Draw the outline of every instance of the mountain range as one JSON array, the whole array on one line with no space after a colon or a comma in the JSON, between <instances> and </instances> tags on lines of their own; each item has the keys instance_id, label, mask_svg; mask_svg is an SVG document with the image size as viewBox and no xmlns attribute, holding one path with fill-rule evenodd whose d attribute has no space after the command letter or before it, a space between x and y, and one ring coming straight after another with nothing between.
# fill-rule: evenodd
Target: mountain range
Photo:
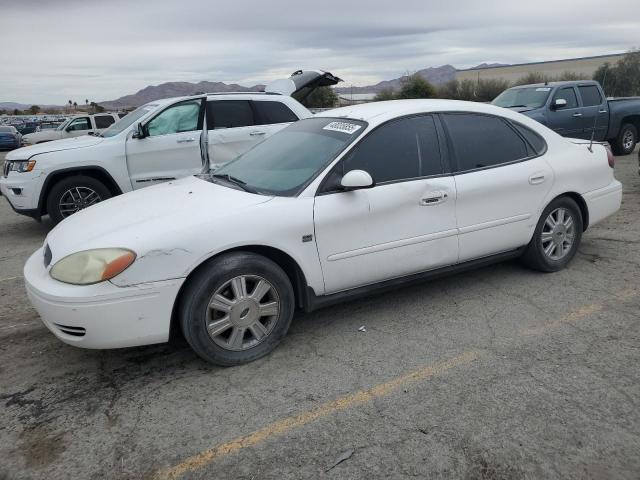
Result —
<instances>
[{"instance_id":1,"label":"mountain range","mask_svg":"<svg viewBox=\"0 0 640 480\"><path fill-rule=\"evenodd\" d=\"M114 100L109 100L97 102L108 110L115 110L140 106L148 102L164 98L190 95L200 93L251 92L263 91L265 86L260 84L249 87L221 82L202 81L197 83L185 82L168 82L157 85L148 86L133 94L127 95ZM450 65L444 65L437 67L430 67L415 72L433 84L440 85L455 78L456 68ZM344 86L335 88L336 93L377 93L385 88L398 89L406 75L394 79L382 81L373 85L356 87ZM31 105L22 104L13 102L0 102L0 109L7 110L17 109L22 110L28 109ZM487 68L506 65L495 63L489 64L483 63L473 68ZM66 106L41 105L42 108L55 108L62 109Z\"/></svg>"}]
</instances>

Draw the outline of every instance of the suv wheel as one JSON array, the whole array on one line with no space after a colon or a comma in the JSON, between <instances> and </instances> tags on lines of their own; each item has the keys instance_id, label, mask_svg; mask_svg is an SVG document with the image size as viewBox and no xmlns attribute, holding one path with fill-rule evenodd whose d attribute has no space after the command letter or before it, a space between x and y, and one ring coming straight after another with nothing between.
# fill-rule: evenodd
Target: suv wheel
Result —
<instances>
[{"instance_id":1,"label":"suv wheel","mask_svg":"<svg viewBox=\"0 0 640 480\"><path fill-rule=\"evenodd\" d=\"M546 272L554 272L565 268L577 251L582 236L583 224L581 212L576 202L568 197L560 197L551 202L542 213L531 240L523 256L524 263L534 269Z\"/></svg>"},{"instance_id":2,"label":"suv wheel","mask_svg":"<svg viewBox=\"0 0 640 480\"><path fill-rule=\"evenodd\" d=\"M189 281L181 296L179 307L180 325L185 338L194 351L202 358L210 363L226 366L238 365L255 360L268 354L278 345L287 332L294 314L295 302L292 286L285 272L274 262L260 255L246 252L235 252L220 256L204 265Z\"/></svg>"},{"instance_id":3,"label":"suv wheel","mask_svg":"<svg viewBox=\"0 0 640 480\"><path fill-rule=\"evenodd\" d=\"M73 214L77 212L111 197L111 193L107 187L101 182L93 177L79 175L65 178L55 183L48 194L46 202L47 210L54 224L56 224Z\"/></svg>"}]
</instances>

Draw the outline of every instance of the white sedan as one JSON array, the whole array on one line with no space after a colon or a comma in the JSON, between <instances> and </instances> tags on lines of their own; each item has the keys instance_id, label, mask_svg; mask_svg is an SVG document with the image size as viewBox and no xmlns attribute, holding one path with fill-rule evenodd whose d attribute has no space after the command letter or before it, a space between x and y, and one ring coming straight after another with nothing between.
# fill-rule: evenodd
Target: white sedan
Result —
<instances>
[{"instance_id":1,"label":"white sedan","mask_svg":"<svg viewBox=\"0 0 640 480\"><path fill-rule=\"evenodd\" d=\"M574 257L584 231L620 209L622 186L614 177L612 154L602 145L564 138L526 116L490 105L442 100L411 100L375 103L333 110L293 124L212 174L189 177L114 198L68 218L49 233L44 246L27 261L25 275L28 295L48 328L65 343L88 348L114 348L165 342L180 332L198 355L212 363L235 366L270 353L286 334L296 309L310 310L344 299L372 293L407 282L518 256L534 269L549 272L563 269Z\"/></svg>"}]
</instances>

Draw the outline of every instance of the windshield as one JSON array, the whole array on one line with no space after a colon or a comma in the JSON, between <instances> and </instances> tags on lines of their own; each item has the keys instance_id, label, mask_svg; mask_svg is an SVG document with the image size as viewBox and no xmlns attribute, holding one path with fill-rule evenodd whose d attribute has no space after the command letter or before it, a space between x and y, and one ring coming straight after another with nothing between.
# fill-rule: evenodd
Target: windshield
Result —
<instances>
[{"instance_id":1,"label":"windshield","mask_svg":"<svg viewBox=\"0 0 640 480\"><path fill-rule=\"evenodd\" d=\"M149 104L140 107L123 117L114 123L108 128L102 132L100 136L105 137L112 137L122 132L142 117L155 108L157 105L153 104Z\"/></svg>"},{"instance_id":2,"label":"windshield","mask_svg":"<svg viewBox=\"0 0 640 480\"><path fill-rule=\"evenodd\" d=\"M13 132L13 131L12 127L6 127L0 126L0 132Z\"/></svg>"},{"instance_id":3,"label":"windshield","mask_svg":"<svg viewBox=\"0 0 640 480\"><path fill-rule=\"evenodd\" d=\"M494 105L506 108L523 107L532 108L540 108L545 104L551 90L551 87L531 87L527 88L515 88L507 89L492 101Z\"/></svg>"},{"instance_id":4,"label":"windshield","mask_svg":"<svg viewBox=\"0 0 640 480\"><path fill-rule=\"evenodd\" d=\"M270 137L233 161L212 172L217 177L228 177L258 193L282 196L295 196L334 159L365 130L367 123L349 119L323 118L318 117L298 121Z\"/></svg>"},{"instance_id":5,"label":"windshield","mask_svg":"<svg viewBox=\"0 0 640 480\"><path fill-rule=\"evenodd\" d=\"M60 131L65 129L72 120L72 118L68 119L58 126L56 130Z\"/></svg>"}]
</instances>

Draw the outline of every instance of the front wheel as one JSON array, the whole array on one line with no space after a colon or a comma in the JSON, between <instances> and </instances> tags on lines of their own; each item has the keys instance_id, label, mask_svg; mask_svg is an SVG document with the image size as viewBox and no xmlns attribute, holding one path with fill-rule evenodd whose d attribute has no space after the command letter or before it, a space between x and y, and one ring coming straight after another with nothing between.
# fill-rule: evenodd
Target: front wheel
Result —
<instances>
[{"instance_id":1,"label":"front wheel","mask_svg":"<svg viewBox=\"0 0 640 480\"><path fill-rule=\"evenodd\" d=\"M623 124L618 135L614 140L610 142L613 153L617 155L627 155L633 152L637 142L638 134L636 127L631 124Z\"/></svg>"},{"instance_id":2,"label":"front wheel","mask_svg":"<svg viewBox=\"0 0 640 480\"><path fill-rule=\"evenodd\" d=\"M69 216L77 212L111 197L111 193L107 187L100 181L92 177L81 175L67 177L55 183L48 194L46 202L48 213L55 225Z\"/></svg>"},{"instance_id":3,"label":"front wheel","mask_svg":"<svg viewBox=\"0 0 640 480\"><path fill-rule=\"evenodd\" d=\"M583 223L580 209L575 201L568 197L561 197L556 199L547 206L540 217L532 238L522 258L525 264L534 269L545 272L554 272L565 268L577 251L581 239L583 228Z\"/></svg>"},{"instance_id":4,"label":"front wheel","mask_svg":"<svg viewBox=\"0 0 640 480\"><path fill-rule=\"evenodd\" d=\"M294 313L295 305L293 289L286 273L274 262L260 255L246 252L233 252L219 257L202 266L189 281L181 296L179 307L179 318L184 337L195 352L206 361L223 366L231 366L250 362L270 353L280 342L287 332Z\"/></svg>"}]
</instances>

